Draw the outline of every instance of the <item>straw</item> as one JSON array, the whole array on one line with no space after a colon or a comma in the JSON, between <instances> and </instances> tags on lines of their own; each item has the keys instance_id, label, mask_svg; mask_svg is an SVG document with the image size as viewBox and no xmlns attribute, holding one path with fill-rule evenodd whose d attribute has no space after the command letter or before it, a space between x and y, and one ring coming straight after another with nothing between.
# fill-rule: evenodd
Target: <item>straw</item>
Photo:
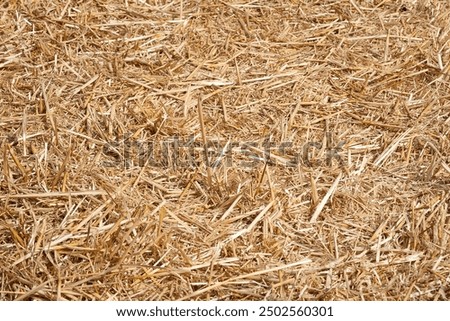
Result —
<instances>
[{"instance_id":1,"label":"straw","mask_svg":"<svg viewBox=\"0 0 450 321\"><path fill-rule=\"evenodd\" d=\"M68 1L40 0L32 1L2 1L0 15L0 300L449 300L450 250L449 224L450 188L450 3L446 1L278 1Z\"/></svg>"}]
</instances>

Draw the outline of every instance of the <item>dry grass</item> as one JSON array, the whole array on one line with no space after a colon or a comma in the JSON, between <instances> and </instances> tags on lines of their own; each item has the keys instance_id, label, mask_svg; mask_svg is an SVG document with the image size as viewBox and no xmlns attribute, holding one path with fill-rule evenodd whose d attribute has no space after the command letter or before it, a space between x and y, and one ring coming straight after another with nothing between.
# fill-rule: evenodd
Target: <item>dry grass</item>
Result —
<instances>
[{"instance_id":1,"label":"dry grass","mask_svg":"<svg viewBox=\"0 0 450 321\"><path fill-rule=\"evenodd\" d=\"M354 0L342 1L132 1L23 0L0 3L0 300L419 300L448 300L450 296L450 116L450 4L444 0L411 1ZM123 150L131 142L153 148L153 158L144 157L137 148ZM177 143L176 137L185 142L191 140L192 148L168 149L163 146ZM263 144L270 140L274 146L268 157ZM195 166L185 166L189 155L198 161ZM240 141L230 155L218 155ZM293 142L283 150L276 147L283 142ZM292 167L285 163L298 158Z\"/></svg>"}]
</instances>

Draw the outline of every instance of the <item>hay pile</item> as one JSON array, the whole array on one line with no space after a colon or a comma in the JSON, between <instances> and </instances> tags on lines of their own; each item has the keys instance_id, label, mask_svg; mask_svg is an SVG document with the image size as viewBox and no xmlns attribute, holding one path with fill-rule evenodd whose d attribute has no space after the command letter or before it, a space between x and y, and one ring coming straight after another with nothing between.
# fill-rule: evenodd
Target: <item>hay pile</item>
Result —
<instances>
[{"instance_id":1,"label":"hay pile","mask_svg":"<svg viewBox=\"0 0 450 321\"><path fill-rule=\"evenodd\" d=\"M341 1L122 1L29 1L2 1L0 13L0 300L450 300L450 216L450 5L446 0L418 1L355 0Z\"/></svg>"}]
</instances>

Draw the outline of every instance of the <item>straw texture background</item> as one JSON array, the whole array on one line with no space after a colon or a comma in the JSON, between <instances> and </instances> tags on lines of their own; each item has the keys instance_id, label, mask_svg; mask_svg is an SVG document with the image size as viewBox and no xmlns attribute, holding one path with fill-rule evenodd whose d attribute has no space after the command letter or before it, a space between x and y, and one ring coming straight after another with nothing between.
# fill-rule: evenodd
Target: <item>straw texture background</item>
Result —
<instances>
[{"instance_id":1,"label":"straw texture background","mask_svg":"<svg viewBox=\"0 0 450 321\"><path fill-rule=\"evenodd\" d=\"M134 1L133 0L0 1L0 300L448 300L450 296L450 3L446 1L389 1L383 0L308 1Z\"/></svg>"}]
</instances>

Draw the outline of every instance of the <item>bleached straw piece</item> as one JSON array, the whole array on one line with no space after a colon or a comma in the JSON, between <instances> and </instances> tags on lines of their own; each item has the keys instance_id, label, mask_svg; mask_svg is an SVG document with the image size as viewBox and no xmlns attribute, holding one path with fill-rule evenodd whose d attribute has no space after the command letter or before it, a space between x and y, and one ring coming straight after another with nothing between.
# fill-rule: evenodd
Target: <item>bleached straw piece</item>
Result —
<instances>
[{"instance_id":1,"label":"bleached straw piece","mask_svg":"<svg viewBox=\"0 0 450 321\"><path fill-rule=\"evenodd\" d=\"M388 146L379 156L374 162L375 167L376 166L380 166L395 150L398 146L406 137L411 131L412 129L410 128L403 133Z\"/></svg>"},{"instance_id":2,"label":"bleached straw piece","mask_svg":"<svg viewBox=\"0 0 450 321\"><path fill-rule=\"evenodd\" d=\"M235 240L237 238L241 236L250 232L255 226L264 216L274 204L274 201L271 201L257 216L252 222L250 225L243 229L235 233L231 236L230 235L229 241Z\"/></svg>"},{"instance_id":3,"label":"bleached straw piece","mask_svg":"<svg viewBox=\"0 0 450 321\"><path fill-rule=\"evenodd\" d=\"M180 299L180 301L186 300L199 295L210 290L230 283L235 281L244 279L272 272L291 268L311 263L313 261L307 257L296 262L291 263L284 265L271 268L237 276L222 282L218 282L211 285L207 287L192 293Z\"/></svg>"},{"instance_id":4,"label":"bleached straw piece","mask_svg":"<svg viewBox=\"0 0 450 321\"><path fill-rule=\"evenodd\" d=\"M337 177L328 191L324 197L315 210L315 211L311 218L310 223L315 223L323 208L336 189L342 177L342 173L340 173Z\"/></svg>"},{"instance_id":5,"label":"bleached straw piece","mask_svg":"<svg viewBox=\"0 0 450 321\"><path fill-rule=\"evenodd\" d=\"M209 186L211 186L212 180L212 173L208 154L207 143L206 130L204 122L202 100L204 99L200 96L198 99L198 106L197 104L198 110L198 114L201 131L204 153L205 163L207 168L208 182Z\"/></svg>"},{"instance_id":6,"label":"bleached straw piece","mask_svg":"<svg viewBox=\"0 0 450 321\"><path fill-rule=\"evenodd\" d=\"M87 191L62 192L33 193L23 194L14 194L2 195L1 194L0 199L17 199L38 198L53 198L62 197L85 196L94 196L105 195L109 194L105 191L99 190L89 190Z\"/></svg>"}]
</instances>

